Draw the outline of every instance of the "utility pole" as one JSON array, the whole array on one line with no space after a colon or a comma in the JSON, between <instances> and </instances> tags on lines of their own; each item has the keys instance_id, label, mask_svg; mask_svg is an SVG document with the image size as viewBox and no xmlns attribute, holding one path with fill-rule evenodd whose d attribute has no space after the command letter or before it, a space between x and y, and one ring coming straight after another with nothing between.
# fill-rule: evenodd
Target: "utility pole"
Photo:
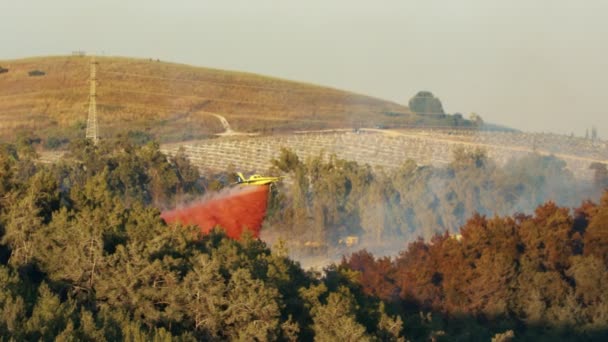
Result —
<instances>
[{"instance_id":1,"label":"utility pole","mask_svg":"<svg viewBox=\"0 0 608 342\"><path fill-rule=\"evenodd\" d=\"M86 133L86 138L92 140L95 145L97 144L98 140L98 129L96 107L96 63L94 55L91 60L90 77L90 84L89 105L88 116L87 120Z\"/></svg>"}]
</instances>

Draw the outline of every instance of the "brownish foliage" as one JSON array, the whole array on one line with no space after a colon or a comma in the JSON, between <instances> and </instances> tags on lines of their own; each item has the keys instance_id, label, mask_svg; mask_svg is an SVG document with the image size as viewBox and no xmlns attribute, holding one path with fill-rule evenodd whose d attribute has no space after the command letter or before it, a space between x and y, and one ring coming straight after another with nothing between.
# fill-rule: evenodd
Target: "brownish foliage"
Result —
<instances>
[{"instance_id":1,"label":"brownish foliage","mask_svg":"<svg viewBox=\"0 0 608 342\"><path fill-rule=\"evenodd\" d=\"M608 303L604 302L608 277L608 192L597 206L588 200L572 212L549 202L538 207L533 216L495 217L491 219L476 214L460 230L461 236L457 238L448 234L437 235L428 243L421 240L411 243L408 248L391 262L386 258L376 259L367 252L359 252L344 261L345 265L360 272L359 278L363 291L369 295L410 306L413 302L419 308L440 311L452 316L470 315L491 320L506 317L532 324L546 324L556 326L568 326L583 330L608 326ZM390 296L398 292L398 298Z\"/></svg>"},{"instance_id":2,"label":"brownish foliage","mask_svg":"<svg viewBox=\"0 0 608 342\"><path fill-rule=\"evenodd\" d=\"M602 198L600 204L597 208L594 215L590 216L588 225L584 239L584 255L590 255L603 259L605 264L608 264L608 192L606 192Z\"/></svg>"},{"instance_id":3,"label":"brownish foliage","mask_svg":"<svg viewBox=\"0 0 608 342\"><path fill-rule=\"evenodd\" d=\"M395 300L398 296L398 287L395 283L393 274L394 270L390 258L386 257L376 260L372 254L364 250L352 255L347 262L348 266L352 269L360 272L358 280L366 293L375 296L384 300Z\"/></svg>"}]
</instances>

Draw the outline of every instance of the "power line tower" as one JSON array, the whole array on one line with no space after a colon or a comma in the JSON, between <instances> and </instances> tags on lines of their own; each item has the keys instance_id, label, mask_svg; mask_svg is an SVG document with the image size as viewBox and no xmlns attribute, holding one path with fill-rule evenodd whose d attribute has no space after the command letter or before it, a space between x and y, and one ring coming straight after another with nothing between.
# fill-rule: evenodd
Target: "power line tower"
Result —
<instances>
[{"instance_id":1,"label":"power line tower","mask_svg":"<svg viewBox=\"0 0 608 342\"><path fill-rule=\"evenodd\" d=\"M92 140L95 145L98 141L98 129L96 107L96 67L97 63L94 56L93 56L91 60L90 77L90 83L89 106L86 131L86 138Z\"/></svg>"}]
</instances>

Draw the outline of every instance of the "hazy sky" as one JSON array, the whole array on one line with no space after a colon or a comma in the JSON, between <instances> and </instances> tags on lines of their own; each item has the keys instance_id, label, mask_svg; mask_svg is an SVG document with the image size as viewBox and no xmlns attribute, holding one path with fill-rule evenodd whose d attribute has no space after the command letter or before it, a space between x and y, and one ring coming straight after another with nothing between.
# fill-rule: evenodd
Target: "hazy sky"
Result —
<instances>
[{"instance_id":1,"label":"hazy sky","mask_svg":"<svg viewBox=\"0 0 608 342\"><path fill-rule=\"evenodd\" d=\"M600 136L608 138L608 113L606 109L608 76L608 0L522 0L500 1L481 0L409 1L304 0L300 1L278 0L209 1L107 0L0 0L0 59L53 54L67 54L79 49L100 54L159 58L163 60L217 68L247 71L346 89L406 104L418 90L430 90L441 99L447 112L478 113L487 121L506 125L528 131L585 134L585 129L595 125Z\"/></svg>"}]
</instances>

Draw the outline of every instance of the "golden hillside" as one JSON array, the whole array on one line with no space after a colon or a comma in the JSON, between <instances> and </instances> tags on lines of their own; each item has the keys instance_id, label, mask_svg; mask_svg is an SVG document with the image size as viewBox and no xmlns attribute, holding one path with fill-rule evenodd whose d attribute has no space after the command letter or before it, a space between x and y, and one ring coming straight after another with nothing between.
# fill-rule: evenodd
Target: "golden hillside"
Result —
<instances>
[{"instance_id":1,"label":"golden hillside","mask_svg":"<svg viewBox=\"0 0 608 342\"><path fill-rule=\"evenodd\" d=\"M164 142L197 138L223 131L218 118L208 114L215 113L225 116L234 130L267 133L278 131L385 125L399 126L411 124L418 120L406 107L387 101L335 89L245 73L195 67L153 60L109 57L97 57L97 93L99 134L103 137L130 130L144 130ZM0 61L0 66L10 71L0 74L0 140L12 139L19 131L32 131L42 137L56 136L70 138L84 134L88 105L90 58L75 56L63 57L50 57ZM44 71L45 75L32 77L28 73L34 70Z\"/></svg>"}]
</instances>

